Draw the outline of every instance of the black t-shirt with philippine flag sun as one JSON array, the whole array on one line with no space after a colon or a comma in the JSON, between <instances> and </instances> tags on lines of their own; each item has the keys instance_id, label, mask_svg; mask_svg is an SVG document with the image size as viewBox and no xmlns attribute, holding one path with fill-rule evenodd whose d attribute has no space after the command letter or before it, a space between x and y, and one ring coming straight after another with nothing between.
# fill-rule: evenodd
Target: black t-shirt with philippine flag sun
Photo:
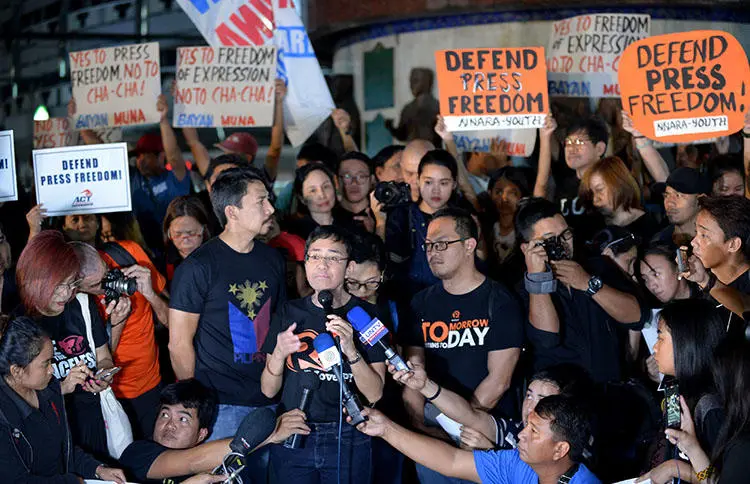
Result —
<instances>
[{"instance_id":1,"label":"black t-shirt with philippine flag sun","mask_svg":"<svg viewBox=\"0 0 750 484\"><path fill-rule=\"evenodd\" d=\"M285 364L280 407L280 413L297 408L300 402L303 386L317 379L319 384L310 395L311 400L306 414L308 422L320 423L337 422L342 412L339 402L339 383L334 373L323 369L313 345L313 339L325 331L326 314L323 309L313 304L312 296L288 301L274 314L269 332L262 348L263 353L271 354L276 346L277 335L296 322L295 334L300 338L301 349L288 357ZM354 342L365 363L385 362L384 352L378 347L370 348L360 342L356 331L354 331ZM350 302L332 311L346 320L346 313L357 305L373 317L378 314L375 306L355 297L351 297ZM350 366L342 354L342 368L345 381L352 392L357 391ZM359 395L363 404L368 403Z\"/></svg>"},{"instance_id":2,"label":"black t-shirt with philippine flag sun","mask_svg":"<svg viewBox=\"0 0 750 484\"><path fill-rule=\"evenodd\" d=\"M502 284L488 278L470 293L459 295L449 294L440 283L418 292L411 301L411 315L400 325L402 342L405 346L423 347L425 351L425 364L428 375L439 384L469 399L478 385L488 376L488 352L512 348L521 348L523 343L523 314L519 303Z\"/></svg>"}]
</instances>

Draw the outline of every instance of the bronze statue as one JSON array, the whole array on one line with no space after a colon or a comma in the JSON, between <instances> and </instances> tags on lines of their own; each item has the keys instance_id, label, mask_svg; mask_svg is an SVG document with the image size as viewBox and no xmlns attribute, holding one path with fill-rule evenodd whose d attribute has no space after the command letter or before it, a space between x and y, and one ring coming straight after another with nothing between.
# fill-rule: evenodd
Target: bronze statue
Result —
<instances>
[{"instance_id":1,"label":"bronze statue","mask_svg":"<svg viewBox=\"0 0 750 484\"><path fill-rule=\"evenodd\" d=\"M439 109L438 101L432 96L432 88L434 76L433 71L427 68L413 68L410 75L410 86L415 99L406 105L402 110L398 127L394 127L393 120L389 119L385 121L386 126L393 136L400 141L411 141L415 139L421 139L430 141L437 146L441 146L442 141L434 130Z\"/></svg>"}]
</instances>

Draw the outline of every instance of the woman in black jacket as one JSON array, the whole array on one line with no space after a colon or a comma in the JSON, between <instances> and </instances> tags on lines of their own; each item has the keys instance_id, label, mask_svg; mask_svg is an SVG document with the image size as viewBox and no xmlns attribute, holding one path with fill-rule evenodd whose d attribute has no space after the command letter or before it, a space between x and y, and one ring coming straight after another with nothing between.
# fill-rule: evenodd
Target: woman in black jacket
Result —
<instances>
[{"instance_id":1,"label":"woman in black jacket","mask_svg":"<svg viewBox=\"0 0 750 484\"><path fill-rule=\"evenodd\" d=\"M0 482L13 482L57 484L67 483L80 484L83 478L93 478L124 483L126 478L120 469L106 467L78 448L72 445L60 385L52 376L53 347L50 339L38 325L28 318L22 317L8 323L0 338L0 460L3 464L0 468Z\"/></svg>"}]
</instances>

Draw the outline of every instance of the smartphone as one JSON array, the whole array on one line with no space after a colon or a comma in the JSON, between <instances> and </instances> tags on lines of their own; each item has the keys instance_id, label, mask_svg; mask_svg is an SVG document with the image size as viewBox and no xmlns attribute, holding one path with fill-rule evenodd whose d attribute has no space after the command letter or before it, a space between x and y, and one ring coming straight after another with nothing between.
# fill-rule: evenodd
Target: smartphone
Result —
<instances>
[{"instance_id":1,"label":"smartphone","mask_svg":"<svg viewBox=\"0 0 750 484\"><path fill-rule=\"evenodd\" d=\"M121 370L121 367L111 367L113 368L99 370L94 376L94 379L98 380L102 380L109 379Z\"/></svg>"},{"instance_id":2,"label":"smartphone","mask_svg":"<svg viewBox=\"0 0 750 484\"><path fill-rule=\"evenodd\" d=\"M676 259L678 267L678 273L683 273L688 271L689 269L687 262L688 262L688 249L684 246L680 246L676 251Z\"/></svg>"},{"instance_id":3,"label":"smartphone","mask_svg":"<svg viewBox=\"0 0 750 484\"><path fill-rule=\"evenodd\" d=\"M666 428L675 429L681 429L681 410L679 390L678 385L675 383L665 387L665 404Z\"/></svg>"}]
</instances>

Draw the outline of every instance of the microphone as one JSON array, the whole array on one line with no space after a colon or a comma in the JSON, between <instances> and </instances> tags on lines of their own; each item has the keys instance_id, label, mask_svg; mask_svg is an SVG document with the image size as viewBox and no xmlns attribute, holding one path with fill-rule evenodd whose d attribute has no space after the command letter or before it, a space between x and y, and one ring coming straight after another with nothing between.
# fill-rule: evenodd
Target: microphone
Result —
<instances>
[{"instance_id":1,"label":"microphone","mask_svg":"<svg viewBox=\"0 0 750 484\"><path fill-rule=\"evenodd\" d=\"M351 420L350 425L355 426L367 420L361 413L362 407L357 397L349 389L344 379L341 363L341 356L331 336L326 333L322 333L313 340L313 345L323 366L326 371L333 371L342 386L343 399L343 403Z\"/></svg>"},{"instance_id":2,"label":"microphone","mask_svg":"<svg viewBox=\"0 0 750 484\"><path fill-rule=\"evenodd\" d=\"M302 389L302 393L298 409L306 413L308 409L312 395L313 390L317 389L320 384L320 380L313 374L307 372L303 372L299 375L303 380ZM301 447L305 437L304 435L295 433L289 436L284 443L284 447L291 449L297 449Z\"/></svg>"},{"instance_id":3,"label":"microphone","mask_svg":"<svg viewBox=\"0 0 750 484\"><path fill-rule=\"evenodd\" d=\"M370 347L377 345L383 349L387 360L399 370L411 371L399 354L382 340L388 334L388 330L382 322L377 318L370 318L369 314L359 306L356 306L347 313L347 318L355 329L359 332L360 341Z\"/></svg>"},{"instance_id":4,"label":"microphone","mask_svg":"<svg viewBox=\"0 0 750 484\"><path fill-rule=\"evenodd\" d=\"M318 295L318 302L323 308L325 312L326 316L333 314L333 293L329 290L321 290ZM340 339L339 335L334 332L331 332L334 337L337 347L340 343Z\"/></svg>"},{"instance_id":5,"label":"microphone","mask_svg":"<svg viewBox=\"0 0 750 484\"><path fill-rule=\"evenodd\" d=\"M233 482L246 466L246 458L255 448L266 440L274 432L276 425L276 416L274 411L268 408L259 408L245 417L241 423L234 437L229 444L231 452L224 457L222 463L213 470L212 475L220 475L224 474L228 476L226 482Z\"/></svg>"}]
</instances>

